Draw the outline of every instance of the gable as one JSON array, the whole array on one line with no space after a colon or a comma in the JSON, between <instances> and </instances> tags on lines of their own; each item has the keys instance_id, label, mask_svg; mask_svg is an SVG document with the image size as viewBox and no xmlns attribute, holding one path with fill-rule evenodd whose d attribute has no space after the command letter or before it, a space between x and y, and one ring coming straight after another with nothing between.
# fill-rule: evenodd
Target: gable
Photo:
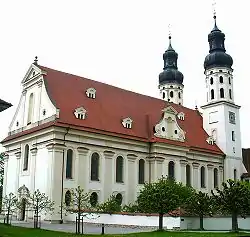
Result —
<instances>
[{"instance_id":1,"label":"gable","mask_svg":"<svg viewBox=\"0 0 250 237\"><path fill-rule=\"evenodd\" d=\"M37 79L42 75L46 73L40 69L37 65L33 64L32 63L25 75L21 83L23 84L23 85L28 83L29 82L33 81Z\"/></svg>"}]
</instances>

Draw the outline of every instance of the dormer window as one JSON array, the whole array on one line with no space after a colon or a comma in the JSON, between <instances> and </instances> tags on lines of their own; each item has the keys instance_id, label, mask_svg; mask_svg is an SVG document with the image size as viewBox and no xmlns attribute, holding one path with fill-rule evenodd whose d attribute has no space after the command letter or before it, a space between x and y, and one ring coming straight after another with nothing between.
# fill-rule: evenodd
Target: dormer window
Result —
<instances>
[{"instance_id":1,"label":"dormer window","mask_svg":"<svg viewBox=\"0 0 250 237\"><path fill-rule=\"evenodd\" d=\"M215 139L211 136L209 137L208 137L206 141L209 142L207 143L211 145L215 144Z\"/></svg>"},{"instance_id":2,"label":"dormer window","mask_svg":"<svg viewBox=\"0 0 250 237\"><path fill-rule=\"evenodd\" d=\"M128 118L123 119L122 124L125 128L131 129L132 128L132 124L133 120L131 118L127 117Z\"/></svg>"},{"instance_id":3,"label":"dormer window","mask_svg":"<svg viewBox=\"0 0 250 237\"><path fill-rule=\"evenodd\" d=\"M96 89L92 88L88 88L86 92L87 97L94 99L96 98Z\"/></svg>"},{"instance_id":4,"label":"dormer window","mask_svg":"<svg viewBox=\"0 0 250 237\"><path fill-rule=\"evenodd\" d=\"M85 119L86 115L86 111L87 112L83 107L78 107L80 108L76 108L74 113L76 118L79 119Z\"/></svg>"},{"instance_id":5,"label":"dormer window","mask_svg":"<svg viewBox=\"0 0 250 237\"><path fill-rule=\"evenodd\" d=\"M182 112L180 112L177 116L180 120L184 120L185 116L186 115Z\"/></svg>"}]
</instances>

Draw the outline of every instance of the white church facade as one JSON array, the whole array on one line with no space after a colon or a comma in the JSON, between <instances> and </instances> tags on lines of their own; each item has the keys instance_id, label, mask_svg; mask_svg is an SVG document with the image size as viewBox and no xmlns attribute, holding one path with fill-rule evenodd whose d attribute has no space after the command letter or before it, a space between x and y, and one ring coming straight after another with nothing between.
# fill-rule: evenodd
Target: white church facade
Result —
<instances>
[{"instance_id":1,"label":"white church facade","mask_svg":"<svg viewBox=\"0 0 250 237\"><path fill-rule=\"evenodd\" d=\"M31 192L37 189L47 194L56 204L56 210L64 202L66 192L79 185L91 194L92 199L96 202L104 202L112 194L118 198L122 204L127 204L135 201L140 189L145 182L154 182L163 175L167 175L205 192L209 192L229 178L240 179L242 173L246 173L242 160L242 154L239 111L240 107L234 103L232 57L226 54L224 44L225 36L217 27L215 21L215 26L208 37L210 48L209 53L204 62L205 74L204 83L207 89L207 103L202 107L203 113L196 109L190 109L183 106L183 75L177 68L178 55L172 47L170 38L169 48L164 52L164 70L159 76L159 83L160 99L154 98L128 91L109 85L42 66L36 60L30 67L22 81L23 90L16 112L10 125L9 135L1 142L6 149L4 183L4 195L11 192L16 193L20 187L25 186ZM61 220L60 214L54 214L52 218L56 220Z\"/></svg>"}]
</instances>

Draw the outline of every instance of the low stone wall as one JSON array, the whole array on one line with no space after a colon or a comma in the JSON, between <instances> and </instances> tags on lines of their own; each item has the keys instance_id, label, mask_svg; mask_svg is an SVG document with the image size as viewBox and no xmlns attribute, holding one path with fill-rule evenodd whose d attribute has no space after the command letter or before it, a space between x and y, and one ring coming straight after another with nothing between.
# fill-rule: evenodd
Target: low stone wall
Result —
<instances>
[{"instance_id":1,"label":"low stone wall","mask_svg":"<svg viewBox=\"0 0 250 237\"><path fill-rule=\"evenodd\" d=\"M158 227L159 219L157 215L152 215L132 214L134 215L128 214L104 214L92 213L94 214L88 213L84 213L83 222L88 223L100 224L113 225L133 226L150 227ZM176 229L180 228L180 217L176 217L164 216L163 221L163 227L166 229ZM77 214L70 214L63 219L66 221L75 221L76 215Z\"/></svg>"}]
</instances>

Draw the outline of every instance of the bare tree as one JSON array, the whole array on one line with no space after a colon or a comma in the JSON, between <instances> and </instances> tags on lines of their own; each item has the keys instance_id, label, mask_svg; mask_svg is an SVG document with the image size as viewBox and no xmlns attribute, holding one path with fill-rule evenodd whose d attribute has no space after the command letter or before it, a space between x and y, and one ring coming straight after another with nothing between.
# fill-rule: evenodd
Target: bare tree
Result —
<instances>
[{"instance_id":1,"label":"bare tree","mask_svg":"<svg viewBox=\"0 0 250 237\"><path fill-rule=\"evenodd\" d=\"M9 224L10 224L10 215L12 215L17 209L17 204L18 200L16 196L15 197L14 193L9 193L9 195L6 195L3 199L2 205L3 203L2 210L6 213L7 211L6 223Z\"/></svg>"}]
</instances>

